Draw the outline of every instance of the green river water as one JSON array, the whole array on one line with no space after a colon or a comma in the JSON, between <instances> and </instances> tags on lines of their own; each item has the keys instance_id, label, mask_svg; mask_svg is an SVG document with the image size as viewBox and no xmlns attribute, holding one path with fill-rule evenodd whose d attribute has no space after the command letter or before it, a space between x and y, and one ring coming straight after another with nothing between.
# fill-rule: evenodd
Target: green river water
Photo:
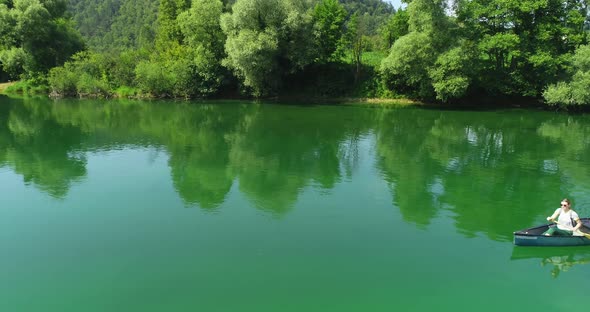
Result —
<instances>
[{"instance_id":1,"label":"green river water","mask_svg":"<svg viewBox=\"0 0 590 312\"><path fill-rule=\"evenodd\" d=\"M523 309L542 311L569 311L582 309L590 295L590 247L550 248L515 247L512 242L513 231L545 222L564 196L573 199L573 208L583 217L590 217L590 116L528 110L466 111L351 106L283 105L237 102L164 102L21 99L0 98L0 311L23 312L140 311L264 312L269 311L491 311Z\"/></svg>"}]
</instances>

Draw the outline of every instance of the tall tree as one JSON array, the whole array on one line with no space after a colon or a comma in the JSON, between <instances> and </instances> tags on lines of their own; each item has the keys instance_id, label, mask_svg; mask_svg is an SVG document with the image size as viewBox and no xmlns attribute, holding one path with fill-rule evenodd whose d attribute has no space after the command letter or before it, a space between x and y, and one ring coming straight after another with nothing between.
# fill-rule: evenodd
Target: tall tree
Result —
<instances>
[{"instance_id":1,"label":"tall tree","mask_svg":"<svg viewBox=\"0 0 590 312\"><path fill-rule=\"evenodd\" d=\"M349 44L352 55L352 60L355 65L355 83L357 82L359 77L362 63L362 55L364 51L366 46L367 28L367 20L369 19L368 15L360 15L356 13L351 16L351 17L347 25L347 40Z\"/></svg>"},{"instance_id":2,"label":"tall tree","mask_svg":"<svg viewBox=\"0 0 590 312\"><path fill-rule=\"evenodd\" d=\"M405 92L423 98L430 98L435 95L429 72L435 65L438 55L447 50L453 44L449 35L450 22L445 14L446 4L444 0L413 0L408 6L408 34L398 39L393 45L389 56L382 61L381 68L386 84L398 91Z\"/></svg>"},{"instance_id":3,"label":"tall tree","mask_svg":"<svg viewBox=\"0 0 590 312\"><path fill-rule=\"evenodd\" d=\"M176 20L179 14L186 10L190 7L190 0L160 0L157 22L157 46L161 49L166 49L170 43L174 43L179 44L182 40L182 36Z\"/></svg>"},{"instance_id":4,"label":"tall tree","mask_svg":"<svg viewBox=\"0 0 590 312\"><path fill-rule=\"evenodd\" d=\"M403 9L400 9L392 15L382 27L380 31L386 49L390 49L394 42L401 37L407 34L409 25L408 24L409 16L407 10Z\"/></svg>"},{"instance_id":5,"label":"tall tree","mask_svg":"<svg viewBox=\"0 0 590 312\"><path fill-rule=\"evenodd\" d=\"M203 95L211 94L218 90L223 75L223 71L221 67L221 60L225 55L223 44L226 38L220 27L220 19L223 9L223 3L219 0L193 0L191 9L180 14L177 20L183 39L183 43L190 51L191 58L190 63L193 68L193 75L192 84L196 89L196 93Z\"/></svg>"},{"instance_id":6,"label":"tall tree","mask_svg":"<svg viewBox=\"0 0 590 312\"><path fill-rule=\"evenodd\" d=\"M318 49L317 61L321 63L332 61L339 61L343 55L344 49L343 35L345 30L345 24L347 12L341 4L336 0L323 0L316 5L313 12L314 28L314 36Z\"/></svg>"},{"instance_id":7,"label":"tall tree","mask_svg":"<svg viewBox=\"0 0 590 312\"><path fill-rule=\"evenodd\" d=\"M222 16L222 28L227 37L225 48L227 56L222 63L233 71L246 87L250 88L253 95L258 96L271 94L277 91L282 83L282 74L292 73L301 69L312 61L314 52L306 47L312 46L311 28L312 24L306 1L302 0L238 0L232 8L232 13L227 13Z\"/></svg>"},{"instance_id":8,"label":"tall tree","mask_svg":"<svg viewBox=\"0 0 590 312\"><path fill-rule=\"evenodd\" d=\"M14 78L18 76L32 77L38 74L47 72L50 68L64 63L70 55L85 48L78 32L74 30L71 20L65 17L65 2L58 0L15 0L14 2L0 3L0 62L3 68Z\"/></svg>"},{"instance_id":9,"label":"tall tree","mask_svg":"<svg viewBox=\"0 0 590 312\"><path fill-rule=\"evenodd\" d=\"M590 105L590 45L584 45L579 47L571 60L573 71L573 75L569 81L563 81L548 86L543 95L548 105L559 105L563 106L574 105Z\"/></svg>"},{"instance_id":10,"label":"tall tree","mask_svg":"<svg viewBox=\"0 0 590 312\"><path fill-rule=\"evenodd\" d=\"M569 0L565 1L555 0L540 1L534 0L459 0L457 4L457 20L463 27L464 36L476 46L480 52L479 59L480 67L478 71L486 74L481 76L480 87L493 94L525 96L537 96L548 83L555 82L559 75L565 68L569 54L579 45L586 42L586 34L583 29L587 13L586 3L582 0Z\"/></svg>"}]
</instances>

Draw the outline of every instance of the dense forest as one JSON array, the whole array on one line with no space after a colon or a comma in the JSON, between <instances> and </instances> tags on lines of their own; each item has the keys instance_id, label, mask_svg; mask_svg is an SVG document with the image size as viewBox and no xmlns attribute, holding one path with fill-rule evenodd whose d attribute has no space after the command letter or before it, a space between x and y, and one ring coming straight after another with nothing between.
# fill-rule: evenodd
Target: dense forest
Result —
<instances>
[{"instance_id":1,"label":"dense forest","mask_svg":"<svg viewBox=\"0 0 590 312\"><path fill-rule=\"evenodd\" d=\"M41 90L59 96L175 97L179 98L304 96L311 97L406 97L442 103L452 103L486 99L490 102L527 99L561 106L590 104L590 47L587 42L590 25L589 0L412 0L402 9L380 0L72 0L0 0L0 80L21 80L14 89Z\"/></svg>"}]
</instances>

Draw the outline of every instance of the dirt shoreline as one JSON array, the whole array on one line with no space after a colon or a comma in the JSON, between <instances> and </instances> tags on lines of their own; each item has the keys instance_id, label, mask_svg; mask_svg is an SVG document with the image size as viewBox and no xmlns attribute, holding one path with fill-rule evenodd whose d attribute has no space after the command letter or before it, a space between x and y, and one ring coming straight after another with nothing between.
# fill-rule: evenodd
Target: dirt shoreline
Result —
<instances>
[{"instance_id":1,"label":"dirt shoreline","mask_svg":"<svg viewBox=\"0 0 590 312\"><path fill-rule=\"evenodd\" d=\"M0 83L0 94L4 93L4 90L8 87L16 83L14 82L7 82L5 83Z\"/></svg>"}]
</instances>

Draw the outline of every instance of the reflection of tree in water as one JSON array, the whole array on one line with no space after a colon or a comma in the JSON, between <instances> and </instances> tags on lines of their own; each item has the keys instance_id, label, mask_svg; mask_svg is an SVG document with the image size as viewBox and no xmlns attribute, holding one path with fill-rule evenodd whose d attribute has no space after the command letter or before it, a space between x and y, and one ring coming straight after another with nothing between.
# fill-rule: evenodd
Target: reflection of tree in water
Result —
<instances>
[{"instance_id":1,"label":"reflection of tree in water","mask_svg":"<svg viewBox=\"0 0 590 312\"><path fill-rule=\"evenodd\" d=\"M435 215L437 208L430 186L436 184L436 172L440 171L440 166L425 152L422 140L426 138L434 120L431 111L422 111L406 109L394 109L392 110L383 110L377 134L378 167L390 186L393 197L394 204L399 208L403 218L420 226L426 226Z\"/></svg>"},{"instance_id":2,"label":"reflection of tree in water","mask_svg":"<svg viewBox=\"0 0 590 312\"><path fill-rule=\"evenodd\" d=\"M590 187L590 168L587 166L582 166L579 164L590 162L590 127L586 126L590 123L590 116L584 115L569 116L565 115L557 115L545 121L539 126L537 131L540 136L546 138L555 144L555 151L547 161L547 169L561 172L568 179L563 179L569 188L575 190L571 196L574 200L575 209L580 213L590 213L590 211L580 211L580 206L575 203L586 203L590 202L590 196L587 191Z\"/></svg>"},{"instance_id":3,"label":"reflection of tree in water","mask_svg":"<svg viewBox=\"0 0 590 312\"><path fill-rule=\"evenodd\" d=\"M478 113L478 118L474 118L474 112L440 112L409 109L384 111L377 139L377 146L380 157L379 166L390 183L394 199L405 219L425 226L441 207L452 211L459 231L468 236L481 232L496 240L510 240L514 225L511 221L518 219L520 224L530 224L537 216L539 207L545 206L561 196L560 175L554 172L544 170L545 158L555 154L552 147L537 136L535 131L540 121L532 118L523 119L521 113L511 114L507 113L500 119L490 113ZM530 200L530 194L538 194ZM506 206L520 209L505 209Z\"/></svg>"},{"instance_id":4,"label":"reflection of tree in water","mask_svg":"<svg viewBox=\"0 0 590 312\"><path fill-rule=\"evenodd\" d=\"M218 207L224 200L232 185L232 178L227 167L227 155L213 155L213 158L208 158L204 155L194 151L189 147L185 152L177 151L171 152L169 163L170 164L173 183L175 188L183 200L188 204L196 204L205 209L213 209Z\"/></svg>"},{"instance_id":5,"label":"reflection of tree in water","mask_svg":"<svg viewBox=\"0 0 590 312\"><path fill-rule=\"evenodd\" d=\"M375 131L378 168L390 186L393 200L405 220L424 227L442 210L450 211L460 232L469 237L481 232L496 240L509 240L515 224L504 220L519 220L518 224L532 224L538 217L538 207L544 207L562 197L564 179L587 189L589 169L578 168L580 161L590 160L585 117L557 116L542 113L524 119L521 112L502 114L502 118L489 113L457 112L410 109L376 109L282 106L243 104L184 104L107 101L62 101L50 104L28 100L0 106L0 165L9 166L37 187L57 197L63 197L72 183L86 175L84 153L89 150L128 147L156 147L168 150L173 185L185 203L211 210L220 206L235 181L239 181L239 190L259 208L281 215L291 209L304 188L312 186L330 190L346 176L350 178L359 160L359 139ZM502 209L506 206L520 208Z\"/></svg>"},{"instance_id":6,"label":"reflection of tree in water","mask_svg":"<svg viewBox=\"0 0 590 312\"><path fill-rule=\"evenodd\" d=\"M86 160L80 153L76 153L83 139L82 133L76 128L58 125L53 119L49 118L50 108L32 99L25 102L14 100L1 106L2 111L0 119L0 166L8 166L16 173L22 175L25 183L30 183L54 197L63 198L67 193L72 183L81 179L86 175Z\"/></svg>"},{"instance_id":7,"label":"reflection of tree in water","mask_svg":"<svg viewBox=\"0 0 590 312\"><path fill-rule=\"evenodd\" d=\"M332 111L326 108L318 108L311 111L298 107L286 107L258 106L258 110L244 117L238 129L228 138L231 148L229 156L232 170L239 180L240 190L260 208L279 214L287 212L294 204L303 188L314 183L326 189L332 188L341 178L341 156L354 157L349 149L356 147L353 138L358 138L355 134L361 131L363 114L354 115L350 110L338 116L331 115ZM342 122L343 118L349 122Z\"/></svg>"},{"instance_id":8,"label":"reflection of tree in water","mask_svg":"<svg viewBox=\"0 0 590 312\"><path fill-rule=\"evenodd\" d=\"M578 258L574 255L570 254L565 256L554 256L542 259L540 263L544 266L548 264L554 266L551 270L551 274L553 278L557 278L561 272L566 272L572 267L576 265L582 264L586 264L590 263L590 255L583 258Z\"/></svg>"},{"instance_id":9,"label":"reflection of tree in water","mask_svg":"<svg viewBox=\"0 0 590 312\"><path fill-rule=\"evenodd\" d=\"M511 256L511 260L534 259L540 262L542 267L548 267L552 278L557 278L562 273L568 272L573 267L579 265L585 265L590 263L590 251L583 247L582 248L568 247L548 247L542 248L518 247L514 247L513 252Z\"/></svg>"},{"instance_id":10,"label":"reflection of tree in water","mask_svg":"<svg viewBox=\"0 0 590 312\"><path fill-rule=\"evenodd\" d=\"M176 123L177 127L172 131L168 130L169 136L163 136L161 131L158 136L166 138L166 144L170 152L169 164L171 168L172 179L176 189L184 201L189 204L198 204L205 209L213 209L222 204L233 183L233 177L229 169L229 147L225 138L235 127L237 122L237 114L227 114L214 106L196 106L178 111L178 116L185 120Z\"/></svg>"},{"instance_id":11,"label":"reflection of tree in water","mask_svg":"<svg viewBox=\"0 0 590 312\"><path fill-rule=\"evenodd\" d=\"M484 232L494 240L511 240L514 224L508 220L520 220L519 224L531 224L538 213L538 207L544 207L562 196L560 188L560 176L554 172L543 171L544 158L552 154L552 148L536 135L534 131L539 122L531 118L524 119L518 114L505 114L504 118L481 119L477 124L466 118L455 118L452 123L456 129L462 129L464 133L454 130L462 142L446 145L449 152L456 156L453 167L447 169L445 184L447 191L441 200L453 204L458 228L466 233ZM518 209L505 209L505 207L518 207ZM530 198L530 194L535 194L535 198Z\"/></svg>"},{"instance_id":12,"label":"reflection of tree in water","mask_svg":"<svg viewBox=\"0 0 590 312\"><path fill-rule=\"evenodd\" d=\"M163 146L168 150L170 157L168 163L171 169L172 182L177 192L187 205L196 204L205 209L216 209L224 200L231 187L233 178L228 169L228 147L225 137L235 126L243 106L235 106L225 109L223 105L195 105L165 102L115 101L83 101L57 106L54 112L57 119L66 124L75 124L89 132L102 137L101 144L120 145ZM105 142L105 131L108 135Z\"/></svg>"},{"instance_id":13,"label":"reflection of tree in water","mask_svg":"<svg viewBox=\"0 0 590 312\"><path fill-rule=\"evenodd\" d=\"M51 103L30 103L12 107L4 136L19 147L17 155L27 164L36 161L24 158L37 156L39 165L26 168L46 168L32 177L36 184L51 185L55 191L67 191L68 183L55 181L59 174L68 176L85 173L84 160L75 156L89 150L107 150L124 147L165 147L170 156L169 163L174 188L187 205L196 204L205 209L216 209L224 200L235 179L239 180L240 190L259 208L281 214L289 210L296 201L303 188L311 185L330 190L341 178L343 171L350 176L358 156L358 139L364 131L362 123L370 119L371 112L360 113L356 110L346 110L335 115L333 109L322 107L317 108L243 104L175 104L155 102L99 101L66 101ZM57 159L57 155L63 156L61 162ZM36 153L26 149L35 149Z\"/></svg>"}]
</instances>

